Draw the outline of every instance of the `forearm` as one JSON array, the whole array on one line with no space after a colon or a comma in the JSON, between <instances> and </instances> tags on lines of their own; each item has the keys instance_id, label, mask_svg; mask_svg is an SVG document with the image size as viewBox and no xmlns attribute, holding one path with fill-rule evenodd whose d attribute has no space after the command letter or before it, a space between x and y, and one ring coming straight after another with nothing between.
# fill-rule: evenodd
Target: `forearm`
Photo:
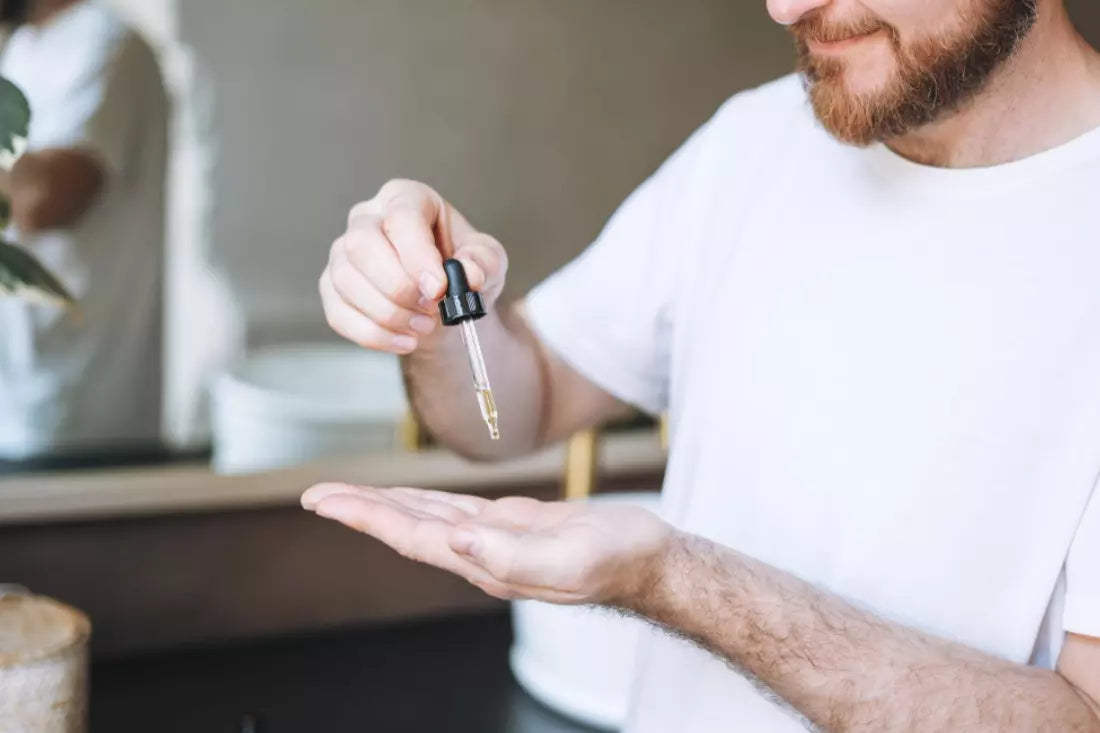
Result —
<instances>
[{"instance_id":1,"label":"forearm","mask_svg":"<svg viewBox=\"0 0 1100 733\"><path fill-rule=\"evenodd\" d=\"M403 359L406 386L414 409L419 418L437 439L460 454L476 459L496 459L516 456L532 451L542 443L548 401L545 368L535 337L517 313L508 310L502 318L497 310L476 322L499 415L501 436L499 441L490 441L475 396L459 327L445 327L420 349Z\"/></svg>"},{"instance_id":2,"label":"forearm","mask_svg":"<svg viewBox=\"0 0 1100 733\"><path fill-rule=\"evenodd\" d=\"M103 186L103 172L98 163L84 152L70 149L51 149L24 154L15 163L7 180L7 194L10 198L12 218L21 232L28 234L44 230L71 226L84 214L94 201Z\"/></svg>"},{"instance_id":3,"label":"forearm","mask_svg":"<svg viewBox=\"0 0 1100 733\"><path fill-rule=\"evenodd\" d=\"M671 542L650 582L621 605L695 641L763 683L821 729L829 731L1051 731L1100 732L1100 722L1087 703L1058 673L1015 664L878 618L785 573L702 538L679 534Z\"/></svg>"}]
</instances>

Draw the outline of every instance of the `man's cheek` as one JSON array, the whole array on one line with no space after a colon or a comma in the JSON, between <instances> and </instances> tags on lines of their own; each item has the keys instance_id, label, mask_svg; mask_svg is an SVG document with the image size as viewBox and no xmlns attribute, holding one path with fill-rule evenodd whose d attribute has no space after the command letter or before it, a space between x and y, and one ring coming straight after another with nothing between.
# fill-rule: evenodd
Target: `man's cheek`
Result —
<instances>
[{"instance_id":1,"label":"man's cheek","mask_svg":"<svg viewBox=\"0 0 1100 733\"><path fill-rule=\"evenodd\" d=\"M898 35L903 42L909 42L958 30L962 18L980 13L981 9L1002 0L865 0L861 4L877 17L897 30Z\"/></svg>"}]
</instances>

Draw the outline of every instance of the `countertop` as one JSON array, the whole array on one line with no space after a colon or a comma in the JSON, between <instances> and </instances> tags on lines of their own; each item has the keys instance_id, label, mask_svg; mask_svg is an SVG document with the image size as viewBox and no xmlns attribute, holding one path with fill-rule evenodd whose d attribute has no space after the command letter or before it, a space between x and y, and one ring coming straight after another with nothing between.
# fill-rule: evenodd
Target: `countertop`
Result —
<instances>
[{"instance_id":1,"label":"countertop","mask_svg":"<svg viewBox=\"0 0 1100 733\"><path fill-rule=\"evenodd\" d=\"M559 480L565 465L565 447L560 445L531 456L502 463L474 463L442 450L367 454L357 457L333 459L270 472L242 475L217 475L203 462L0 476L0 525L150 515L296 504L303 489L317 482L340 481L381 486L405 485L475 493ZM602 479L661 473L666 460L657 431L647 429L608 434L600 442L598 469Z\"/></svg>"},{"instance_id":2,"label":"countertop","mask_svg":"<svg viewBox=\"0 0 1100 733\"><path fill-rule=\"evenodd\" d=\"M369 733L594 733L592 729L562 718L530 698L512 678L506 661L512 634L507 614L490 614L384 627L185 650L92 664L91 733L116 733L120 731L156 731L160 733L239 733L251 729L241 721L254 715L263 721L256 733L295 733L311 731Z\"/></svg>"}]
</instances>

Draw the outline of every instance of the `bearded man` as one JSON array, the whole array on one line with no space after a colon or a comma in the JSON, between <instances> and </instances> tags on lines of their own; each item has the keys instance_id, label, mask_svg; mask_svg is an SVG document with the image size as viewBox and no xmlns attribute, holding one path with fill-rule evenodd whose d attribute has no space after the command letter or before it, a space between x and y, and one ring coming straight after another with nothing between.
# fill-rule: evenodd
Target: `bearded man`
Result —
<instances>
[{"instance_id":1,"label":"bearded man","mask_svg":"<svg viewBox=\"0 0 1100 733\"><path fill-rule=\"evenodd\" d=\"M503 245L476 229L439 194L422 184L397 180L351 210L347 232L334 244L319 286L331 327L366 348L402 353L413 403L433 434L457 451L480 459L518 456L635 406L671 417L671 448L664 489L667 522L639 509L338 485L315 486L302 497L305 507L383 540L406 556L450 570L498 597L607 605L651 620L655 628L639 658L628 732L784 733L808 726L830 731L1100 731L1100 369L1100 56L1076 32L1061 0L768 0L769 12L795 36L801 73L735 96L623 205L591 248L502 315L492 314L508 265ZM501 409L501 441L488 441L474 407L453 397L469 391L458 330L438 327L444 257L457 257L491 309L478 325Z\"/></svg>"}]
</instances>

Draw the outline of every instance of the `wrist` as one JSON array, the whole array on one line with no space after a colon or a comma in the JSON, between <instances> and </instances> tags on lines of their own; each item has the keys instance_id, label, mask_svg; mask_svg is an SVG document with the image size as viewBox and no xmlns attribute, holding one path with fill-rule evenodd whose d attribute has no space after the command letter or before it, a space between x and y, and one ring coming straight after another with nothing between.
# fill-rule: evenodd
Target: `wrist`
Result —
<instances>
[{"instance_id":1,"label":"wrist","mask_svg":"<svg viewBox=\"0 0 1100 733\"><path fill-rule=\"evenodd\" d=\"M622 581L609 604L647 617L658 607L664 605L664 600L673 589L673 579L683 573L683 547L688 536L665 523L655 541L649 544L622 568Z\"/></svg>"}]
</instances>

